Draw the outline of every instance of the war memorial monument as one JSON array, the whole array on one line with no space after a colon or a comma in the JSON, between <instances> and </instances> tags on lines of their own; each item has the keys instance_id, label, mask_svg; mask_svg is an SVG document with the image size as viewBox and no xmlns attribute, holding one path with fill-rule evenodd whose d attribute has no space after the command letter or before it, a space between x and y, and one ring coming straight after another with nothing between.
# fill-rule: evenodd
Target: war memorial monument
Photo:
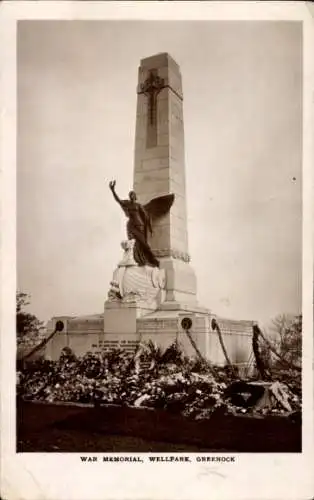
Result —
<instances>
[{"instance_id":1,"label":"war memorial monument","mask_svg":"<svg viewBox=\"0 0 314 500\"><path fill-rule=\"evenodd\" d=\"M215 317L215 313L197 302L197 281L189 253L187 223L182 79L179 66L168 53L161 53L141 60L138 77L133 187L127 200L119 197L119 172L115 173L118 180L109 182L108 196L112 196L122 217L126 217L126 230L125 239L117 244L117 267L113 271L112 280L108 287L103 313L90 316L70 316L54 317L48 324L47 335L53 331L58 320L64 323L63 331L54 336L47 346L46 357L56 360L65 346L69 347L78 355L118 347L131 351L135 349L138 343L152 340L164 348L177 341L188 356L195 355L195 351L182 325L182 318L189 318L191 325L190 333L195 344L204 357L217 364L225 364L225 359L216 331L212 328L214 318L219 323L230 360L235 364L247 363L251 350L253 321L237 321Z\"/></svg>"}]
</instances>

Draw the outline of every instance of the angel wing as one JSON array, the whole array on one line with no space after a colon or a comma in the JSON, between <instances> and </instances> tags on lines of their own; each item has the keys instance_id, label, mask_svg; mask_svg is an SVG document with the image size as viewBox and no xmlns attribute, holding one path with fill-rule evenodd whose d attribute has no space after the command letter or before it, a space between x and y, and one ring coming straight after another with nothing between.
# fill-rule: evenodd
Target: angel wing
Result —
<instances>
[{"instance_id":1,"label":"angel wing","mask_svg":"<svg viewBox=\"0 0 314 500\"><path fill-rule=\"evenodd\" d=\"M175 198L175 194L170 194L166 195L154 198L149 202L145 205L143 207L148 215L153 219L159 218L166 214L170 209L173 203Z\"/></svg>"}]
</instances>

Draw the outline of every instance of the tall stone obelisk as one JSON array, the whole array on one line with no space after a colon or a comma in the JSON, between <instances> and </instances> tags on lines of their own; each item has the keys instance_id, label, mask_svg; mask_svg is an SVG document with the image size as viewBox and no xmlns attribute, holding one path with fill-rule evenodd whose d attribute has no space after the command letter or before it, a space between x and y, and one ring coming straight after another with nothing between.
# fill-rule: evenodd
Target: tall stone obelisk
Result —
<instances>
[{"instance_id":1,"label":"tall stone obelisk","mask_svg":"<svg viewBox=\"0 0 314 500\"><path fill-rule=\"evenodd\" d=\"M138 79L134 171L134 189L141 203L146 203L152 198L174 192L175 200L170 212L153 226L153 236L150 243L155 254L160 260L161 266L166 272L166 298L162 308L185 308L185 305L196 305L196 279L194 271L189 263L185 182L185 165L182 81L179 66L167 53L161 53L145 59L141 60Z\"/></svg>"}]
</instances>

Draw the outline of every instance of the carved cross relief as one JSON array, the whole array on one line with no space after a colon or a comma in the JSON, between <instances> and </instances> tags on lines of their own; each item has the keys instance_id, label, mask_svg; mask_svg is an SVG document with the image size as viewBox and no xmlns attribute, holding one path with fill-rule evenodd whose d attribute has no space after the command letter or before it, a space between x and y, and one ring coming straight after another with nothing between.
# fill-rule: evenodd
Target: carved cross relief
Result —
<instances>
[{"instance_id":1,"label":"carved cross relief","mask_svg":"<svg viewBox=\"0 0 314 500\"><path fill-rule=\"evenodd\" d=\"M157 145L157 97L160 91L165 87L164 83L164 79L160 78L157 73L157 70L150 70L149 75L146 80L142 83L140 87L141 91L147 98L148 103L147 126L147 147L153 147Z\"/></svg>"}]
</instances>

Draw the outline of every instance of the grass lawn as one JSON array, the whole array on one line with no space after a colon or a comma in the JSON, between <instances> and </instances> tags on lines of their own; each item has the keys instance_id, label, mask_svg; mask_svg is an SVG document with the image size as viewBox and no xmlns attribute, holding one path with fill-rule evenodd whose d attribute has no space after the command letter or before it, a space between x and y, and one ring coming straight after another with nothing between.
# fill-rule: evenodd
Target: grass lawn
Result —
<instances>
[{"instance_id":1,"label":"grass lawn","mask_svg":"<svg viewBox=\"0 0 314 500\"><path fill-rule=\"evenodd\" d=\"M150 410L121 407L94 408L90 406L84 406L48 404L36 404L29 402L22 402L17 404L17 452L142 452L301 452L301 424L294 424L283 418L272 419L262 418L221 418L209 421L199 421L189 420L179 415Z\"/></svg>"}]
</instances>

